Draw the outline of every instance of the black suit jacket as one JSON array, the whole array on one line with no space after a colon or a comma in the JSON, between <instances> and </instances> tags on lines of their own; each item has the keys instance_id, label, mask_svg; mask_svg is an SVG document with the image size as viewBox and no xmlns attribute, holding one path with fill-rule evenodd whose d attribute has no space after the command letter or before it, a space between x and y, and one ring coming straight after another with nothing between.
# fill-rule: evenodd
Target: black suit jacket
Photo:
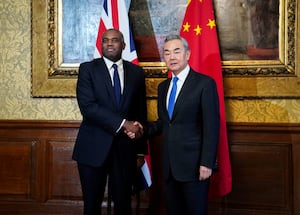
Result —
<instances>
[{"instance_id":1,"label":"black suit jacket","mask_svg":"<svg viewBox=\"0 0 300 215\"><path fill-rule=\"evenodd\" d=\"M199 166L203 165L210 168L214 168L216 159L217 147L219 135L219 105L217 89L214 80L208 76L197 73L191 68L176 101L173 113L172 119L169 119L166 104L167 94L171 79L167 79L161 83L158 88L158 120L150 125L147 132L150 136L162 133L163 140L162 144L163 148L163 171L166 179L171 168L174 178L180 181L191 181L199 179Z\"/></svg>"},{"instance_id":2,"label":"black suit jacket","mask_svg":"<svg viewBox=\"0 0 300 215\"><path fill-rule=\"evenodd\" d=\"M129 139L121 130L118 135L116 133L123 119L134 120L145 123L147 119L146 101L145 92L145 78L143 70L139 67L129 62L123 60L124 76L124 88L120 108L116 104L112 83L107 66L102 57L89 62L85 62L80 65L76 92L79 107L83 117L74 148L73 155L73 159L80 163L92 166L100 166L106 159L113 143L116 139L124 144L128 144L128 148L122 153L132 153L133 147L136 153L146 153L146 146L144 140L136 141Z\"/></svg>"}]
</instances>

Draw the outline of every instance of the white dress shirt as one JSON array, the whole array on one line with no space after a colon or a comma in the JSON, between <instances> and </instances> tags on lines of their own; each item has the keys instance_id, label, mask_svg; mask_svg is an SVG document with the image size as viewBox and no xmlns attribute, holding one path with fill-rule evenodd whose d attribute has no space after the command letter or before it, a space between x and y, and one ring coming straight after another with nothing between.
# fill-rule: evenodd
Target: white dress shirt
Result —
<instances>
[{"instance_id":1,"label":"white dress shirt","mask_svg":"<svg viewBox=\"0 0 300 215\"><path fill-rule=\"evenodd\" d=\"M124 73L123 62L121 58L118 62L114 62L104 57L103 58L104 60L106 65L109 70L109 73L111 78L112 86L114 86L113 76L114 72L113 64L117 64L118 68L118 72L120 81L121 89L121 94L123 94L124 84ZM127 119L123 119L119 127L116 131L117 134L120 131L124 124L126 120Z\"/></svg>"},{"instance_id":2,"label":"white dress shirt","mask_svg":"<svg viewBox=\"0 0 300 215\"><path fill-rule=\"evenodd\" d=\"M190 68L190 66L188 65L177 75L178 79L177 84L177 89L175 99L175 103L176 101L178 96L189 72ZM168 109L169 98L170 94L173 84L173 79L175 75L172 72L172 79L170 83L167 95L166 104Z\"/></svg>"},{"instance_id":3,"label":"white dress shirt","mask_svg":"<svg viewBox=\"0 0 300 215\"><path fill-rule=\"evenodd\" d=\"M124 84L124 75L123 62L121 58L119 61L115 62L113 62L108 59L104 57L103 56L104 62L105 60L106 65L109 70L110 75L112 83L112 86L114 86L113 77L114 71L113 64L116 64L118 67L118 71L120 82L121 90L121 94L123 94Z\"/></svg>"}]
</instances>

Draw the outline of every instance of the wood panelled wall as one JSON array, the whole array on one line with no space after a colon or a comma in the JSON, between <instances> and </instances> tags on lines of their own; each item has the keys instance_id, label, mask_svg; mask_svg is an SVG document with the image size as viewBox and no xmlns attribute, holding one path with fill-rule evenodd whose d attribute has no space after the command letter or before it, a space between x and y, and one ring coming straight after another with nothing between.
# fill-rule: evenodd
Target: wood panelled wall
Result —
<instances>
[{"instance_id":1,"label":"wood panelled wall","mask_svg":"<svg viewBox=\"0 0 300 215\"><path fill-rule=\"evenodd\" d=\"M31 215L44 214L55 215L82 214L82 206L80 184L76 164L71 158L72 150L80 122L76 121L33 121L1 120L0 125L0 214L10 215L15 214L26 214ZM228 124L228 132L233 178L233 190L228 196L210 202L210 214L247 215L291 214L300 215L300 124ZM146 214L161 215L165 214L163 201L160 158L161 152L160 148L161 144L160 137L151 140L152 163L153 169L153 186L149 191L141 193L140 210L134 210L136 214ZM133 195L133 209L138 205L137 197ZM104 214L106 214L106 203L103 207Z\"/></svg>"}]
</instances>

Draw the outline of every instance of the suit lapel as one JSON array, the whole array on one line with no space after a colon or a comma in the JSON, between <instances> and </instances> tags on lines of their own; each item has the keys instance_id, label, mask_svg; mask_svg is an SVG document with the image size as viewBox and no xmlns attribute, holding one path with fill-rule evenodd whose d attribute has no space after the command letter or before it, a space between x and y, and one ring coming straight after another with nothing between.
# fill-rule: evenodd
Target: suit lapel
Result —
<instances>
[{"instance_id":1,"label":"suit lapel","mask_svg":"<svg viewBox=\"0 0 300 215\"><path fill-rule=\"evenodd\" d=\"M99 79L101 79L98 82L97 80L95 84L103 83L100 81L101 80L105 80L103 82L104 83L110 98L113 98L111 99L116 107L117 107L114 91L113 84L112 86L112 81L110 76L109 71L103 59L104 58L99 58L99 60L98 60L95 68L96 72L96 74L98 74Z\"/></svg>"},{"instance_id":2,"label":"suit lapel","mask_svg":"<svg viewBox=\"0 0 300 215\"><path fill-rule=\"evenodd\" d=\"M134 85L136 77L132 74L130 76L130 73L134 73L134 71L130 71L130 69L129 65L127 61L123 60L124 78L124 84L123 93L121 97L120 107L124 106L127 101L128 95L131 95L133 90L134 90Z\"/></svg>"},{"instance_id":3,"label":"suit lapel","mask_svg":"<svg viewBox=\"0 0 300 215\"><path fill-rule=\"evenodd\" d=\"M172 118L175 118L177 114L178 110L178 107L182 105L182 104L185 100L185 99L193 89L194 87L194 80L192 76L193 76L193 73L190 69L188 76L186 78L176 100L174 107L173 114Z\"/></svg>"},{"instance_id":4,"label":"suit lapel","mask_svg":"<svg viewBox=\"0 0 300 215\"><path fill-rule=\"evenodd\" d=\"M131 89L131 84L128 84L132 82L133 81L129 78L133 77L128 74L128 69L127 65L125 61L123 61L124 77L124 84L123 93L121 97L120 106L120 107L125 104L123 103L127 100L125 98L127 97L128 93Z\"/></svg>"},{"instance_id":5,"label":"suit lapel","mask_svg":"<svg viewBox=\"0 0 300 215\"><path fill-rule=\"evenodd\" d=\"M166 116L169 120L169 117L167 107L167 95L170 84L172 79L170 77L169 80L168 78L163 86L162 84L163 89L161 90L162 94L161 102L163 110L163 114L166 115Z\"/></svg>"}]
</instances>

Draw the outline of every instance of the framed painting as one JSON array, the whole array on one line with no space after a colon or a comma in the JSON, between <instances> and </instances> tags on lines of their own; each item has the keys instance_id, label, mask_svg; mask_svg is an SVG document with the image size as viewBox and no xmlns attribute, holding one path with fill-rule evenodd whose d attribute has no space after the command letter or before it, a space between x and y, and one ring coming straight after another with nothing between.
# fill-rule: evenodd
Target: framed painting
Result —
<instances>
[{"instance_id":1,"label":"framed painting","mask_svg":"<svg viewBox=\"0 0 300 215\"><path fill-rule=\"evenodd\" d=\"M268 1L254 0L241 0L237 1L215 0L214 4L221 50L225 97L230 98L266 98L299 97L297 68L295 62L300 62L298 57L299 45L297 19L300 10L295 0L272 0ZM100 12L103 0L72 1L68 0L32 0L32 97L75 97L75 90L79 63L93 58L95 36L97 32ZM140 64L145 70L147 78L147 96L156 97L156 87L160 81L166 77L166 69L162 57L161 49L164 37L169 33L179 33L186 6L186 0L177 0L171 6L168 0L125 0L129 10L129 15Z\"/></svg>"}]
</instances>

